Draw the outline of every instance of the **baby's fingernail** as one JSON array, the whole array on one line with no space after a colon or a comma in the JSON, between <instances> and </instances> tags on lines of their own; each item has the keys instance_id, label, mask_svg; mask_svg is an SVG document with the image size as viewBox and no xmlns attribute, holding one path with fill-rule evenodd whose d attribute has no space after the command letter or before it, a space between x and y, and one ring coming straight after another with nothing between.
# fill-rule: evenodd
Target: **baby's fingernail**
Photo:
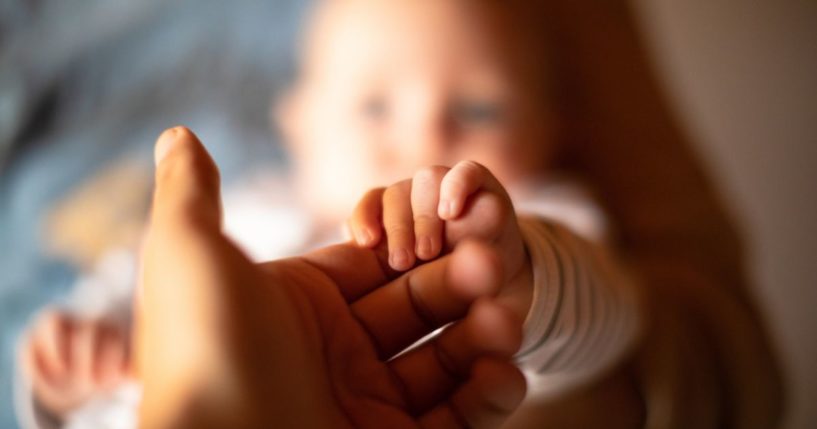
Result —
<instances>
[{"instance_id":1,"label":"baby's fingernail","mask_svg":"<svg viewBox=\"0 0 817 429\"><path fill-rule=\"evenodd\" d=\"M393 269L400 270L407 269L409 264L409 255L405 248L398 248L393 251L390 258L391 265Z\"/></svg>"},{"instance_id":2,"label":"baby's fingernail","mask_svg":"<svg viewBox=\"0 0 817 429\"><path fill-rule=\"evenodd\" d=\"M419 238L417 246L417 252L418 256L423 256L421 257L427 258L431 256L433 249L431 240L429 236L424 236Z\"/></svg>"}]
</instances>

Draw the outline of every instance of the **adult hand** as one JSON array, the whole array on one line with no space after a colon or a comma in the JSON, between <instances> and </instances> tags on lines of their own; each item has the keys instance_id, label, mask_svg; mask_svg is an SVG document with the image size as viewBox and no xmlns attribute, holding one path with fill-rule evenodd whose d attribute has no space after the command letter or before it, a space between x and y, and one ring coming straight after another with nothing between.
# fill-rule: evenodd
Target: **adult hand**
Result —
<instances>
[{"instance_id":1,"label":"adult hand","mask_svg":"<svg viewBox=\"0 0 817 429\"><path fill-rule=\"evenodd\" d=\"M392 427L399 428L496 427L518 406L525 394L523 375L508 361L521 342L521 323L512 314L486 298L497 291L502 277L499 256L477 242L463 242L453 253L419 266L401 276L389 269L384 249L363 249L351 244L335 245L301 257L253 265L221 232L218 169L195 136L182 127L165 131L156 145L157 175L151 226L143 250L143 270L137 305L136 363L145 390L140 419L141 427ZM437 337L405 353L401 351L436 328L461 318Z\"/></svg>"}]
</instances>

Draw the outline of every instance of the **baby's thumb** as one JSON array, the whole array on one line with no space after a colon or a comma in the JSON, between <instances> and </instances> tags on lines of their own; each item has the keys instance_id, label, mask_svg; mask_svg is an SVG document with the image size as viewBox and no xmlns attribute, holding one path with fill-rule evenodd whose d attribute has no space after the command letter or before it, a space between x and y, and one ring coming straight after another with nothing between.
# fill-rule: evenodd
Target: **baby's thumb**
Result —
<instances>
[{"instance_id":1,"label":"baby's thumb","mask_svg":"<svg viewBox=\"0 0 817 429\"><path fill-rule=\"evenodd\" d=\"M195 134L185 127L178 126L164 131L157 140L154 153L156 166L155 187L150 227L163 230L188 231L190 227L199 232L216 232L220 230L221 218L220 187L219 172L214 162Z\"/></svg>"}]
</instances>

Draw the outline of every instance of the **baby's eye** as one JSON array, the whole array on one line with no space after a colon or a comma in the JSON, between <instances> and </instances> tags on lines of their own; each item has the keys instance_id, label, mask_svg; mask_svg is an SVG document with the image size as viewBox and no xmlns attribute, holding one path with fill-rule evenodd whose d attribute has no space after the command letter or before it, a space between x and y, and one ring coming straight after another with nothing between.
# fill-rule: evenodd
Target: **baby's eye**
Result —
<instances>
[{"instance_id":1,"label":"baby's eye","mask_svg":"<svg viewBox=\"0 0 817 429\"><path fill-rule=\"evenodd\" d=\"M370 97L365 100L361 108L361 114L368 120L378 122L387 119L389 111L387 102L384 97L378 96Z\"/></svg>"},{"instance_id":2,"label":"baby's eye","mask_svg":"<svg viewBox=\"0 0 817 429\"><path fill-rule=\"evenodd\" d=\"M458 123L464 126L488 126L497 124L502 120L503 114L503 109L498 103L487 101L466 101L455 102L452 108L452 117Z\"/></svg>"}]
</instances>

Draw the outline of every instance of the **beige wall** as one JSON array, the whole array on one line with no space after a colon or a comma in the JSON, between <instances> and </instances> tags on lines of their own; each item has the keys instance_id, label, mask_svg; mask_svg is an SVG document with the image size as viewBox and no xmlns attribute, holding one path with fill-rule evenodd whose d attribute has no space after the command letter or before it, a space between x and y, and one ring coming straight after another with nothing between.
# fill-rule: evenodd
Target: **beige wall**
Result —
<instances>
[{"instance_id":1,"label":"beige wall","mask_svg":"<svg viewBox=\"0 0 817 429\"><path fill-rule=\"evenodd\" d=\"M817 202L817 28L817 0L637 0L645 31L668 90L691 134L697 141L714 175L742 223L752 246L752 264L757 296L766 312L786 366L791 394L786 428L812 428L817 420Z\"/></svg>"}]
</instances>

